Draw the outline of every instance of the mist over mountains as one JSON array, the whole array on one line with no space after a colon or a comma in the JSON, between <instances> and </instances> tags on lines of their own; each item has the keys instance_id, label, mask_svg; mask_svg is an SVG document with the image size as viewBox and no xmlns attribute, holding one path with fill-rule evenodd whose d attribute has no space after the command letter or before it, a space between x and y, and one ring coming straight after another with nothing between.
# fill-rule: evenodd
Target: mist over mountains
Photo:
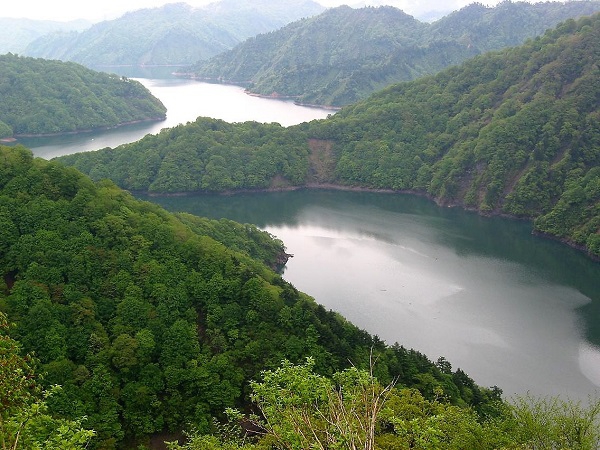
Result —
<instances>
[{"instance_id":1,"label":"mist over mountains","mask_svg":"<svg viewBox=\"0 0 600 450\"><path fill-rule=\"evenodd\" d=\"M201 61L192 72L193 76L210 81L245 83L250 92L267 96L292 97L300 103L336 106L351 104L388 85L428 75L482 53L520 44L527 39L541 34L561 21L600 11L600 1L575 1L566 3L552 2L532 4L524 2L504 2L493 8L475 3L451 14L431 24L421 22L393 7L386 7L354 9L343 6L329 10L317 16L292 23L277 31L252 38L234 48L207 61Z\"/></svg>"},{"instance_id":2,"label":"mist over mountains","mask_svg":"<svg viewBox=\"0 0 600 450\"><path fill-rule=\"evenodd\" d=\"M200 8L194 8L184 3L171 3L158 8L144 9L128 13L117 19L98 23L83 32L60 32L45 36L29 44L23 53L29 56L74 61L90 67L112 65L186 65L215 55L229 49L251 36L277 29L295 20L320 13L325 8L310 0L301 2L290 0L279 1L274 3L261 0L246 2L239 0L225 0Z\"/></svg>"}]
</instances>

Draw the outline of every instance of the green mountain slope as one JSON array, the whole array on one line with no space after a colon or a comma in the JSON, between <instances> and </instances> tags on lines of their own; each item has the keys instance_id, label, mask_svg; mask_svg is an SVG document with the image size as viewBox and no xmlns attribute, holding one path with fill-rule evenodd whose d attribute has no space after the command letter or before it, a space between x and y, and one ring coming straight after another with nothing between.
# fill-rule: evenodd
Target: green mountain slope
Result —
<instances>
[{"instance_id":1,"label":"green mountain slope","mask_svg":"<svg viewBox=\"0 0 600 450\"><path fill-rule=\"evenodd\" d=\"M113 448L127 441L127 448L135 448L151 434L178 432L185 426L208 432L212 415L221 415L226 407L248 405L248 381L257 378L261 369L278 367L284 357L297 363L312 355L319 373L330 374L353 363L360 367L368 366L371 350L378 359L377 375L384 383L396 377L400 384L421 389L427 398L433 399L438 388L457 406L471 404L481 413L498 397L499 391L482 389L460 370L452 372L447 362L439 367L420 354L397 345L390 347L315 303L266 267L284 251L282 244L255 227L168 213L158 206L137 200L108 181L96 184L72 168L34 158L26 148L0 147L0 308L16 326L11 335L21 343L25 352L35 352L46 385L61 384L63 391L47 400L53 414L69 418L87 417L85 426L96 431L95 448Z\"/></svg>"},{"instance_id":2,"label":"green mountain slope","mask_svg":"<svg viewBox=\"0 0 600 450\"><path fill-rule=\"evenodd\" d=\"M205 118L116 149L67 156L60 159L97 178L109 177L127 189L161 192L196 191L219 191L249 188L263 189L272 187L333 184L426 193L443 205L460 205L489 214L506 214L534 219L537 230L563 239L600 256L599 211L600 187L600 67L600 14L576 22L572 20L519 48L483 55L434 76L392 86L364 101L345 108L330 118L284 129L276 125L230 124Z\"/></svg>"},{"instance_id":3,"label":"green mountain slope","mask_svg":"<svg viewBox=\"0 0 600 450\"><path fill-rule=\"evenodd\" d=\"M44 35L60 31L64 32L73 31L80 31L87 28L92 24L83 20L65 22L38 20L34 20L22 18L6 18L0 17L0 29L3 31L0 35L0 54L11 52L21 54L31 42Z\"/></svg>"},{"instance_id":4,"label":"green mountain slope","mask_svg":"<svg viewBox=\"0 0 600 450\"><path fill-rule=\"evenodd\" d=\"M22 57L11 54L0 56L0 137L64 133L116 126L134 121L164 120L166 109L159 100L152 96L149 91L138 82L113 75L93 71L77 64Z\"/></svg>"},{"instance_id":5,"label":"green mountain slope","mask_svg":"<svg viewBox=\"0 0 600 450\"><path fill-rule=\"evenodd\" d=\"M199 64L191 72L197 78L246 84L251 92L263 95L278 95L295 98L301 103L337 106L347 105L395 82L411 80L427 74L437 73L442 69L487 51L520 44L528 38L541 34L561 21L600 11L600 1L575 1L566 3L550 2L532 4L525 2L503 2L492 9L476 3L431 24L422 23L392 7L352 9L348 7L335 8L315 17L294 23L275 32L252 38L231 50Z\"/></svg>"},{"instance_id":6,"label":"green mountain slope","mask_svg":"<svg viewBox=\"0 0 600 450\"><path fill-rule=\"evenodd\" d=\"M427 27L398 9L389 7L354 9L343 6L329 10L318 16L293 23L278 31L252 38L232 50L201 64L200 68L194 71L194 76L228 82L249 83L252 92L264 95L279 95L295 97L299 102L333 105L348 104L389 83L395 76L382 70L382 65L394 65L393 73L403 72L403 79L413 78L418 62L412 60L420 58L415 50ZM400 61L391 61L391 50L403 45L408 54Z\"/></svg>"},{"instance_id":7,"label":"green mountain slope","mask_svg":"<svg viewBox=\"0 0 600 450\"><path fill-rule=\"evenodd\" d=\"M294 20L321 12L324 8L312 1L298 2L289 0L274 2L255 0L251 2L236 0L226 0L195 9L184 3L168 4L160 8L144 9L128 13L117 19L96 24L83 32L59 33L43 37L33 42L23 52L30 56L73 61L92 67L107 65L177 65L193 64L199 60L208 58L229 49L250 36L278 28Z\"/></svg>"},{"instance_id":8,"label":"green mountain slope","mask_svg":"<svg viewBox=\"0 0 600 450\"><path fill-rule=\"evenodd\" d=\"M323 126L323 136L336 141L335 179L342 183L425 191L442 204L457 204L486 213L503 213L521 217L535 218L535 229L567 240L600 255L600 129L598 120L600 112L600 14L577 22L569 20L557 29L518 48L482 56L436 76L392 87L363 102L347 108Z\"/></svg>"}]
</instances>

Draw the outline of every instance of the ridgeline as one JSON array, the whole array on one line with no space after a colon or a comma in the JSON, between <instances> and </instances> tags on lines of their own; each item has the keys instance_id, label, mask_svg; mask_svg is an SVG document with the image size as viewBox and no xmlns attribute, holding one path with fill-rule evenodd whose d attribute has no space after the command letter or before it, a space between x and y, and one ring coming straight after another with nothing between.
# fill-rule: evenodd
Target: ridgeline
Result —
<instances>
[{"instance_id":1,"label":"ridgeline","mask_svg":"<svg viewBox=\"0 0 600 450\"><path fill-rule=\"evenodd\" d=\"M421 22L393 7L371 7L356 9L345 6L331 9L317 16L292 23L279 30L251 38L232 49L205 61L201 61L191 71L191 76L205 80L246 85L250 92L266 96L278 96L296 99L298 103L339 107L350 104L394 83L411 80L434 73L485 52L522 44L525 40L542 34L562 21L600 12L600 1L541 2L537 3L503 1L494 7L486 7L480 3L474 3L431 24Z\"/></svg>"},{"instance_id":2,"label":"ridgeline","mask_svg":"<svg viewBox=\"0 0 600 450\"><path fill-rule=\"evenodd\" d=\"M110 178L125 189L163 193L203 191L214 192L327 185L412 192L428 195L441 204L462 206L486 214L504 214L533 220L535 230L586 250L592 257L600 257L600 67L600 14L576 20L570 20L519 47L485 54L435 75L390 87L363 101L347 107L328 119L286 128L255 123L231 124L211 119L200 119L120 147L59 158L63 163L75 166L95 179Z\"/></svg>"}]
</instances>

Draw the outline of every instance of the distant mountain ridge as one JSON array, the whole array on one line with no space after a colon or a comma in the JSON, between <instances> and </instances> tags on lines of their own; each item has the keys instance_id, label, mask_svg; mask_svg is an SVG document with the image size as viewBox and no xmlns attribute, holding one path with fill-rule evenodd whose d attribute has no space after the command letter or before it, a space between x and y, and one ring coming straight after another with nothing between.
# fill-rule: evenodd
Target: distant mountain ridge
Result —
<instances>
[{"instance_id":1,"label":"distant mountain ridge","mask_svg":"<svg viewBox=\"0 0 600 450\"><path fill-rule=\"evenodd\" d=\"M352 9L346 6L331 9L317 16L290 24L280 30L252 38L231 50L199 63L192 71L192 75L201 79L246 84L251 93L296 98L299 103L338 106L350 104L392 83L411 80L459 63L478 54L520 44L527 39L541 34L561 21L600 12L600 1L545 2L536 4L504 1L492 9L476 2L431 24L420 22L393 7L385 7Z\"/></svg>"},{"instance_id":2,"label":"distant mountain ridge","mask_svg":"<svg viewBox=\"0 0 600 450\"><path fill-rule=\"evenodd\" d=\"M600 259L600 51L600 14L568 21L519 47L484 54L434 75L389 87L356 104L346 107L328 119L287 128L253 123L231 124L200 117L196 122L170 129L119 148L66 156L59 159L98 179L109 177L126 189L163 193L328 186L389 190L425 194L443 205L457 205L487 214L504 214L533 220L536 231L560 238Z\"/></svg>"},{"instance_id":3,"label":"distant mountain ridge","mask_svg":"<svg viewBox=\"0 0 600 450\"><path fill-rule=\"evenodd\" d=\"M198 9L184 3L167 4L159 8L143 9L128 13L115 20L101 22L82 32L57 33L45 36L33 42L23 52L29 56L78 62L89 67L108 65L187 65L213 56L231 48L248 37L275 29L300 18L317 14L325 10L322 6L309 0L302 2L287 0L272 2L261 0L246 1L238 0L223 0Z\"/></svg>"},{"instance_id":4,"label":"distant mountain ridge","mask_svg":"<svg viewBox=\"0 0 600 450\"><path fill-rule=\"evenodd\" d=\"M41 20L35 20L23 18L0 18L0 29L3 33L0 33L0 54L4 54L9 52L16 53L22 53L30 43L42 36L55 32L81 31L89 27L91 23L84 20L80 20L65 22Z\"/></svg>"}]
</instances>

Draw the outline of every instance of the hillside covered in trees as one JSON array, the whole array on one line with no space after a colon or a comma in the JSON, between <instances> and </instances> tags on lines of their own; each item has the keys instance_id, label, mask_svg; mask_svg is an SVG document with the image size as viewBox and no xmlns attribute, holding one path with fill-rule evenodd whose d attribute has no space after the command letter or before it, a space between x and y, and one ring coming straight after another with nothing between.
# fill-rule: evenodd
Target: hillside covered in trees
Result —
<instances>
[{"instance_id":1,"label":"hillside covered in trees","mask_svg":"<svg viewBox=\"0 0 600 450\"><path fill-rule=\"evenodd\" d=\"M324 8L316 2L310 1L301 2L286 0L274 2L263 0L244 1L236 0L221 0L197 9L184 3L171 3L158 8L144 9L128 13L117 19L98 23L83 31L62 32L46 35L30 43L23 53L30 56L78 62L90 67L117 65L191 65L202 59L206 59L233 47L249 37L279 28L295 20L321 13Z\"/></svg>"},{"instance_id":2,"label":"hillside covered in trees","mask_svg":"<svg viewBox=\"0 0 600 450\"><path fill-rule=\"evenodd\" d=\"M541 2L537 3L503 1L495 7L487 7L479 3L474 3L431 24L421 22L393 7L386 7L353 9L347 6L331 9L317 16L295 22L277 31L251 38L231 50L199 63L192 71L191 76L214 81L243 83L250 92L268 96L273 95L295 98L299 103L338 106L348 105L366 97L370 94L393 83L411 80L427 74L432 74L479 54L521 44L527 39L541 34L564 20L600 12L600 1Z\"/></svg>"},{"instance_id":3,"label":"hillside covered in trees","mask_svg":"<svg viewBox=\"0 0 600 450\"><path fill-rule=\"evenodd\" d=\"M201 119L117 148L63 157L60 161L75 166L96 179L108 177L126 189L155 192L222 191L241 189L261 189L328 184L424 193L445 205L459 205L488 214L507 214L534 220L535 229L586 249L591 255L600 256L599 212L600 160L600 14L577 21L571 20L520 47L483 55L436 75L391 87L364 101L345 108L328 119L287 128L253 123L229 124L214 119Z\"/></svg>"},{"instance_id":4,"label":"hillside covered in trees","mask_svg":"<svg viewBox=\"0 0 600 450\"><path fill-rule=\"evenodd\" d=\"M93 71L77 64L23 57L8 53L0 58L0 138L23 135L59 134L111 127L138 121L164 120L166 111L164 105L147 90L141 83L114 75Z\"/></svg>"},{"instance_id":5,"label":"hillside covered in trees","mask_svg":"<svg viewBox=\"0 0 600 450\"><path fill-rule=\"evenodd\" d=\"M424 397L432 400L443 393L446 403L461 407L470 406L481 415L493 412L501 391L479 387L461 370L452 371L447 361L435 364L416 351L384 344L302 294L267 266L276 263L284 249L281 243L253 226L204 219L185 214L174 215L153 204L139 201L107 180L96 184L72 168L34 158L29 150L18 146L0 148L0 309L15 326L9 334L39 360L38 373L44 373L43 387L59 384L63 388L46 400L50 414L70 421L86 416L84 427L95 431L94 448L112 449L126 442L130 449L154 434L176 432L187 426L202 432L210 432L212 416L221 417L226 407L247 407L249 400L249 380L258 380L261 370L278 368L284 358L298 364L311 356L315 372L327 376L353 365L367 369L371 355L377 359L376 376L385 384L394 378L399 386L419 389Z\"/></svg>"},{"instance_id":6,"label":"hillside covered in trees","mask_svg":"<svg viewBox=\"0 0 600 450\"><path fill-rule=\"evenodd\" d=\"M47 34L57 32L81 31L89 27L91 24L84 20L80 20L65 22L42 20L35 20L23 18L12 18L0 17L0 29L4 30L0 36L0 54L4 54L9 52L21 54L29 44L38 38Z\"/></svg>"}]
</instances>

